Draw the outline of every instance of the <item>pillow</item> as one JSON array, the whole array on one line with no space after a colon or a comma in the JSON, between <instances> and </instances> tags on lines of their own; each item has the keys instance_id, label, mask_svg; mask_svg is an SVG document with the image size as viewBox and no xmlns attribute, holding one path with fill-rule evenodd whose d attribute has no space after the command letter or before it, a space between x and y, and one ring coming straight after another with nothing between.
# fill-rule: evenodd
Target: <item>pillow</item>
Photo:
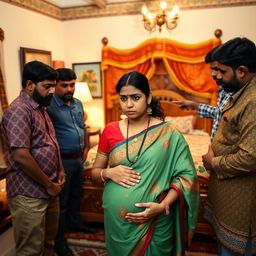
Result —
<instances>
[{"instance_id":1,"label":"pillow","mask_svg":"<svg viewBox=\"0 0 256 256\"><path fill-rule=\"evenodd\" d=\"M87 170L91 170L93 165L96 158L97 150L98 146L97 145L95 146L89 150L86 161L85 161L84 165L84 169Z\"/></svg>"},{"instance_id":2,"label":"pillow","mask_svg":"<svg viewBox=\"0 0 256 256\"><path fill-rule=\"evenodd\" d=\"M182 133L186 134L191 133L193 132L195 120L195 116L191 115L187 116L181 116L175 117L167 116L165 117L165 121L169 121L173 126Z\"/></svg>"}]
</instances>

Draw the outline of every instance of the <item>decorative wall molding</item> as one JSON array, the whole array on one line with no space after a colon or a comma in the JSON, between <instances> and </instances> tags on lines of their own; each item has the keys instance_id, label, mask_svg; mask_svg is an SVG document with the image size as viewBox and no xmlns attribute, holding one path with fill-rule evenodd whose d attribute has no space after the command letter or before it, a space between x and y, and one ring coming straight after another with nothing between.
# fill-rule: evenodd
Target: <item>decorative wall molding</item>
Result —
<instances>
[{"instance_id":1,"label":"decorative wall molding","mask_svg":"<svg viewBox=\"0 0 256 256\"><path fill-rule=\"evenodd\" d=\"M15 5L24 8L35 11L59 20L68 20L89 18L96 17L116 16L125 15L139 14L142 6L146 1L127 2L107 4L105 8L100 8L96 6L86 6L66 8L61 8L43 0L0 0L0 1ZM217 8L224 7L243 6L256 5L256 0L199 0L195 1L179 0L178 4L181 10L201 9L206 8ZM149 10L155 10L156 1L148 0L146 2ZM178 2L174 0L169 0L167 5L171 6Z\"/></svg>"},{"instance_id":2,"label":"decorative wall molding","mask_svg":"<svg viewBox=\"0 0 256 256\"><path fill-rule=\"evenodd\" d=\"M0 1L4 2L20 7L34 11L51 17L60 20L62 20L62 9L50 3L43 0L0 0Z\"/></svg>"}]
</instances>

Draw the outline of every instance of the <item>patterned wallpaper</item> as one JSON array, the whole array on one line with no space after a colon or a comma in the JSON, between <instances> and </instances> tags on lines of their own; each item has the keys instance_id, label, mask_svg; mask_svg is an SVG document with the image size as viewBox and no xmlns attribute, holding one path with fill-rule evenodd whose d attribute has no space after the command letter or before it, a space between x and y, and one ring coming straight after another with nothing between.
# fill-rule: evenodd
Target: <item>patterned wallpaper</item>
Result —
<instances>
[{"instance_id":1,"label":"patterned wallpaper","mask_svg":"<svg viewBox=\"0 0 256 256\"><path fill-rule=\"evenodd\" d=\"M146 1L127 2L119 3L107 4L106 8L101 9L95 6L74 7L70 8L61 8L43 0L0 0L0 1L15 5L17 6L35 11L54 18L60 20L68 20L86 18L96 17L113 16L124 15L139 14L143 5ZM191 9L214 8L218 7L237 6L241 6L256 5L256 0L190 0L192 1L184 0L179 0L178 3L174 0L169 0L167 5L171 6L175 4L175 3L179 5L180 9L186 10ZM155 10L157 1L147 0L147 6L149 10Z\"/></svg>"}]
</instances>

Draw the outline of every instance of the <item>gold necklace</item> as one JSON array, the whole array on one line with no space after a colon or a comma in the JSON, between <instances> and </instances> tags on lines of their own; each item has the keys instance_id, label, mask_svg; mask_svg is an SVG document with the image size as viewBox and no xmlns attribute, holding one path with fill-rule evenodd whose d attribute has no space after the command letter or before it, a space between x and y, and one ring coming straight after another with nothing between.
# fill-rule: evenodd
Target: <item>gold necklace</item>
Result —
<instances>
[{"instance_id":1,"label":"gold necklace","mask_svg":"<svg viewBox=\"0 0 256 256\"><path fill-rule=\"evenodd\" d=\"M138 152L134 160L132 160L134 161L130 160L128 153L128 140L129 124L129 118L127 124L127 129L126 144L126 157L128 161L132 164L136 163L139 157L142 150L143 145L145 141L147 135L148 129L150 122L150 115L149 117L147 127L141 144Z\"/></svg>"}]
</instances>

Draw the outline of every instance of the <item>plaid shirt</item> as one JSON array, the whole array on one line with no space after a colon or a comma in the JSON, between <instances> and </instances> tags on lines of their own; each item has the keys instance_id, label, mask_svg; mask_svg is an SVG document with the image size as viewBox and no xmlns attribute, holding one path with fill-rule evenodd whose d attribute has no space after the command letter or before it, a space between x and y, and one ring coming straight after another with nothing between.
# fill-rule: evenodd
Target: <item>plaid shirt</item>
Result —
<instances>
[{"instance_id":1,"label":"plaid shirt","mask_svg":"<svg viewBox=\"0 0 256 256\"><path fill-rule=\"evenodd\" d=\"M212 106L204 104L199 104L198 111L198 116L205 118L209 118L213 119L213 125L211 133L211 142L217 130L219 124L220 118L221 120L222 111L227 103L232 93L228 93L226 92L220 87L218 91L218 95L217 104L216 106Z\"/></svg>"},{"instance_id":2,"label":"plaid shirt","mask_svg":"<svg viewBox=\"0 0 256 256\"><path fill-rule=\"evenodd\" d=\"M17 195L22 195L35 198L49 198L49 195L43 186L27 176L20 168L18 164L14 160L12 154L12 148L24 148L29 149L30 153L44 173L48 176L50 180L57 182L60 165L60 156L58 143L55 134L54 128L50 119L44 108L40 109L39 105L26 93L22 91L19 96L12 102L4 114L2 123L3 125L3 132L6 145L6 151L9 164L8 170L6 176L6 185L8 198Z\"/></svg>"}]
</instances>

